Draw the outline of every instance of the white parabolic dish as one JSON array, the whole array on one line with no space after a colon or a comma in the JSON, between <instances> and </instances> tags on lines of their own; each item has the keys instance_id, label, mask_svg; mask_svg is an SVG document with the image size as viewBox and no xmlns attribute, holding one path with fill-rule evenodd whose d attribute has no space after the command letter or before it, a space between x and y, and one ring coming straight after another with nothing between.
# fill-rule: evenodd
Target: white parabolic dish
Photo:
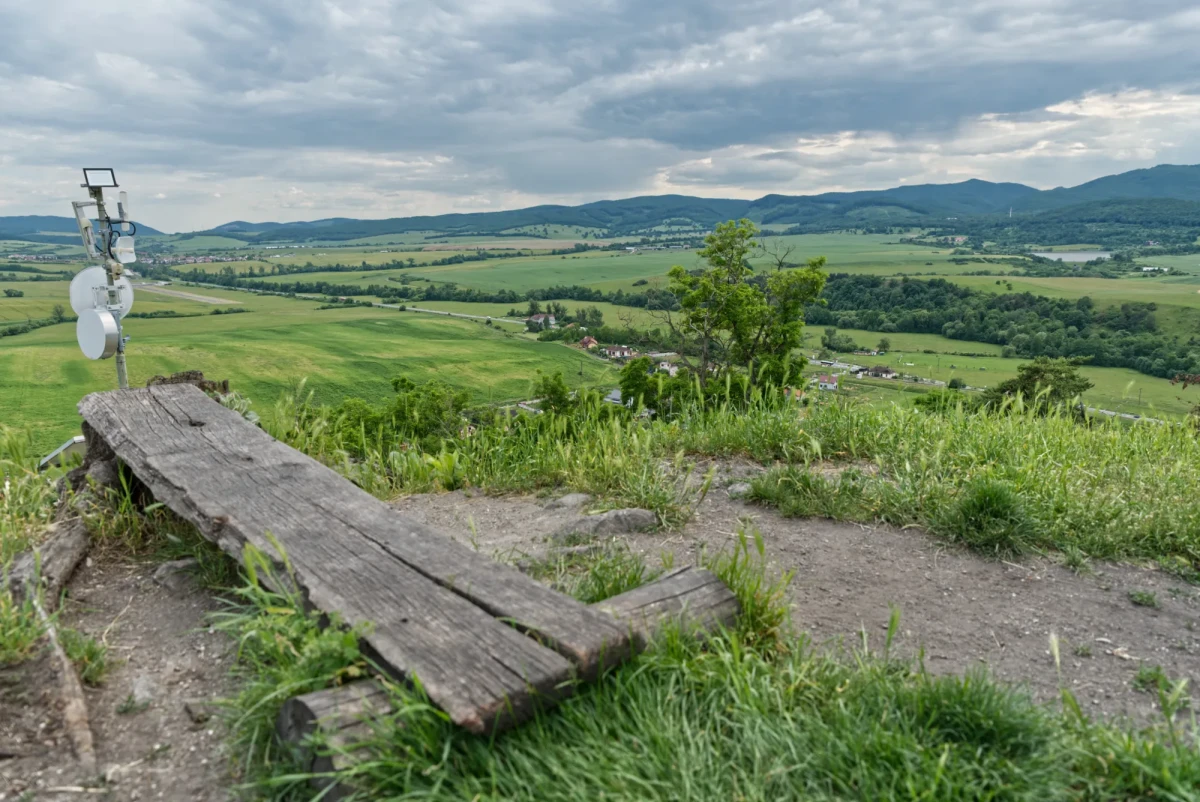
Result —
<instances>
[{"instance_id":1,"label":"white parabolic dish","mask_svg":"<svg viewBox=\"0 0 1200 802\"><path fill-rule=\"evenodd\" d=\"M120 334L117 322L112 313L104 309L85 309L79 313L77 324L77 338L79 346L86 357L93 360L109 358L117 352Z\"/></svg>"},{"instance_id":2,"label":"white parabolic dish","mask_svg":"<svg viewBox=\"0 0 1200 802\"><path fill-rule=\"evenodd\" d=\"M107 305L107 270L99 266L92 266L78 273L72 280L70 287L70 301L73 311L79 316L86 310L96 309L98 304L101 309ZM134 298L133 289L128 280L123 276L116 281L120 300L120 318L126 316L132 308Z\"/></svg>"}]
</instances>

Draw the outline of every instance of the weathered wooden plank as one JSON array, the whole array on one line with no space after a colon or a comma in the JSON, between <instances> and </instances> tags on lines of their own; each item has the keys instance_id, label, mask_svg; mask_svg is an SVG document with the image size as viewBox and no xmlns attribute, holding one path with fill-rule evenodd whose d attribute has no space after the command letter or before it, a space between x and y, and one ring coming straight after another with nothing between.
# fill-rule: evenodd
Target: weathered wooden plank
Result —
<instances>
[{"instance_id":1,"label":"weathered wooden plank","mask_svg":"<svg viewBox=\"0 0 1200 802\"><path fill-rule=\"evenodd\" d=\"M638 649L642 649L660 630L675 622L685 630L713 631L722 626L732 626L741 608L736 597L720 578L708 570L687 566L668 573L655 581L591 606L616 618L632 632Z\"/></svg>"},{"instance_id":2,"label":"weathered wooden plank","mask_svg":"<svg viewBox=\"0 0 1200 802\"><path fill-rule=\"evenodd\" d=\"M88 395L80 404L81 415L155 496L228 553L240 559L247 543L271 557L282 570L286 558L273 545L282 544L295 583L313 607L338 614L348 625L370 624L364 645L384 665L401 677L417 677L433 702L443 708L455 722L475 732L491 731L528 717L538 698L553 699L569 690L572 664L394 555L400 547L387 548L359 528L386 520L382 513L366 515L359 510L375 508L399 515L323 465L275 440L187 384ZM436 541L471 555L466 548L440 536ZM401 532L417 531L402 525Z\"/></svg>"},{"instance_id":3,"label":"weathered wooden plank","mask_svg":"<svg viewBox=\"0 0 1200 802\"><path fill-rule=\"evenodd\" d=\"M488 612L531 634L566 657L577 666L581 679L592 679L605 668L627 660L633 654L629 628L617 625L611 618L533 580L513 567L492 560L386 507L362 505L352 509L338 510L337 514L398 560L466 598Z\"/></svg>"},{"instance_id":4,"label":"weathered wooden plank","mask_svg":"<svg viewBox=\"0 0 1200 802\"><path fill-rule=\"evenodd\" d=\"M678 625L686 632L712 632L735 623L740 607L736 596L717 576L704 569L688 566L671 572L643 586L592 605L591 609L613 617L619 626L635 633L637 648L642 648L666 627ZM369 718L389 714L394 711L386 692L378 681L370 679L290 698L282 707L277 725L277 734L287 742L302 744L319 729L329 748L310 755L309 771L326 774L349 766L354 760L353 747L370 735ZM337 800L352 793L352 788L332 788L323 799ZM312 782L315 787L324 788L331 783L327 777Z\"/></svg>"},{"instance_id":5,"label":"weathered wooden plank","mask_svg":"<svg viewBox=\"0 0 1200 802\"><path fill-rule=\"evenodd\" d=\"M74 571L85 556L90 545L90 536L81 518L71 518L48 525L44 541L36 547L18 556L13 562L7 576L0 574L0 590L7 585L16 599L20 600L29 592L39 587L43 591L46 607L52 610L57 606L60 594Z\"/></svg>"}]
</instances>

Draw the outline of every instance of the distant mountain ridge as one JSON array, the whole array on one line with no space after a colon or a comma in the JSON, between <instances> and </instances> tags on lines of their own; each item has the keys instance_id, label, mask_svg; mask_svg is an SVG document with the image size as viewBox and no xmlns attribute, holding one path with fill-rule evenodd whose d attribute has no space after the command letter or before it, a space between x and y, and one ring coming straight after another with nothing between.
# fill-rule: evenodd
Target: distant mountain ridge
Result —
<instances>
[{"instance_id":1,"label":"distant mountain ridge","mask_svg":"<svg viewBox=\"0 0 1200 802\"><path fill-rule=\"evenodd\" d=\"M645 196L595 202L576 206L546 205L494 212L461 213L372 220L340 217L290 223L233 221L207 230L184 234L184 238L208 235L228 237L250 243L354 240L362 238L430 231L430 239L463 236L551 237L553 232L540 232L539 227L560 226L588 229L598 238L662 233L666 231L706 230L721 221L744 216L758 223L800 232L902 225L941 225L949 218L996 219L1001 215L1028 217L1104 201L1144 201L1158 199L1200 202L1200 165L1163 165L1102 177L1075 187L1042 190L1016 183L998 183L975 179L949 184L906 185L888 189L799 195L770 194L755 200L708 198L679 195ZM75 230L72 217L0 217L0 237L25 238L17 235ZM152 235L160 233L141 225L140 233Z\"/></svg>"},{"instance_id":2,"label":"distant mountain ridge","mask_svg":"<svg viewBox=\"0 0 1200 802\"><path fill-rule=\"evenodd\" d=\"M940 224L951 218L997 215L1033 215L1099 201L1162 199L1200 201L1200 165L1163 165L1095 179L1077 187L1042 190L1016 183L997 183L973 178L959 183L910 185L885 189L795 196L772 193L756 200L718 199L678 195L644 196L572 206L546 205L514 210L370 220L338 218L291 224L234 222L203 233L231 236L251 242L321 240L334 241L422 231L436 232L436 238L475 235L512 236L539 236L536 227L556 225L591 229L607 237L645 234L674 227L707 229L726 219L746 217L762 225L784 226L797 231L912 224Z\"/></svg>"},{"instance_id":3,"label":"distant mountain ridge","mask_svg":"<svg viewBox=\"0 0 1200 802\"><path fill-rule=\"evenodd\" d=\"M75 217L68 217L37 215L0 217L0 239L14 239L35 242L50 242L60 244L78 244L78 229ZM154 236L163 236L163 232L140 223L136 223L138 234ZM66 234L75 235L76 240L69 240L63 236L52 236L58 234Z\"/></svg>"}]
</instances>

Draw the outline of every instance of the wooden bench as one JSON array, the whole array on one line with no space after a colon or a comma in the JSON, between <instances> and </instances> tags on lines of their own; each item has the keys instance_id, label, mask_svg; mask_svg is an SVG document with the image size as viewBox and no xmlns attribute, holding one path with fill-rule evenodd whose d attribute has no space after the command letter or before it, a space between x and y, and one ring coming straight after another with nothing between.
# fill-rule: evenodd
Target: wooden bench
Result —
<instances>
[{"instance_id":1,"label":"wooden bench","mask_svg":"<svg viewBox=\"0 0 1200 802\"><path fill-rule=\"evenodd\" d=\"M588 679L631 656L671 601L643 589L589 608L402 515L320 463L278 441L188 384L89 394L79 405L91 438L99 438L164 505L196 526L200 534L240 561L249 545L273 560L279 577L286 577L285 563L306 603L351 625L369 625L363 648L387 672L396 678L417 678L429 697L457 724L475 733L491 733L526 719L539 707L570 693L576 679ZM737 606L727 588L714 595L709 574L698 584L710 590L690 597L699 613L708 604L714 620L728 620Z\"/></svg>"}]
</instances>

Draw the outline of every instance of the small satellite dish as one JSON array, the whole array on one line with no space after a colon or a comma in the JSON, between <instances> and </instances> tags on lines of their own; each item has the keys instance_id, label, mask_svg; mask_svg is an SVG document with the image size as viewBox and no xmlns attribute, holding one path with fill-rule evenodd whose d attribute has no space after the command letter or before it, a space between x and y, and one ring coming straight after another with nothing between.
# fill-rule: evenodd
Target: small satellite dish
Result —
<instances>
[{"instance_id":1,"label":"small satellite dish","mask_svg":"<svg viewBox=\"0 0 1200 802\"><path fill-rule=\"evenodd\" d=\"M113 253L118 262L122 264L130 264L136 261L136 256L133 236L119 236L113 249Z\"/></svg>"},{"instance_id":2,"label":"small satellite dish","mask_svg":"<svg viewBox=\"0 0 1200 802\"><path fill-rule=\"evenodd\" d=\"M77 341L84 355L93 360L106 359L117 353L120 340L120 333L117 321L113 314L105 309L86 309L79 313L77 324Z\"/></svg>"},{"instance_id":3,"label":"small satellite dish","mask_svg":"<svg viewBox=\"0 0 1200 802\"><path fill-rule=\"evenodd\" d=\"M69 289L71 307L76 314L82 316L86 310L99 309L108 309L108 279L106 269L97 265L81 271L73 279ZM121 277L114 282L118 289L120 305L119 316L122 318L128 314L132 307L134 299L133 289L127 278Z\"/></svg>"}]
</instances>

